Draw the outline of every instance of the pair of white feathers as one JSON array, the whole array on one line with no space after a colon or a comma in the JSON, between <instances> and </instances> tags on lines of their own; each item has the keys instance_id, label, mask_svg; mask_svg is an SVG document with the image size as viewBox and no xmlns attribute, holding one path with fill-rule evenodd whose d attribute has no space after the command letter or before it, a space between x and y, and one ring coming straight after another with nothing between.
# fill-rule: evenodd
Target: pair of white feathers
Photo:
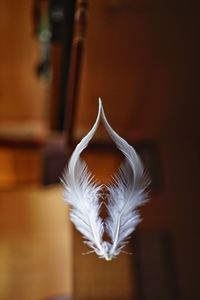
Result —
<instances>
[{"instance_id":1,"label":"pair of white feathers","mask_svg":"<svg viewBox=\"0 0 200 300\"><path fill-rule=\"evenodd\" d=\"M62 181L65 189L64 194L64 198L65 202L71 205L70 217L76 228L79 230L86 240L85 243L93 249L91 252L95 252L100 257L109 260L117 256L127 243L131 233L135 230L136 225L140 222L140 217L137 208L147 200L147 194L146 190L150 182L144 171L143 165L135 150L122 138L114 131L107 121L102 104L101 99L99 99L99 106L97 118L92 128L76 147L70 159L67 167L64 173ZM118 174L113 175L114 183L106 186L108 203L106 205L108 212L108 217L104 221L100 216L100 210L102 203L102 189L103 185L99 185L92 181L93 177L84 161L80 158L81 152L85 149L97 130L100 121L101 119L108 133L118 148L125 156L125 160L120 167ZM102 240L105 230L110 239L110 242Z\"/></svg>"}]
</instances>

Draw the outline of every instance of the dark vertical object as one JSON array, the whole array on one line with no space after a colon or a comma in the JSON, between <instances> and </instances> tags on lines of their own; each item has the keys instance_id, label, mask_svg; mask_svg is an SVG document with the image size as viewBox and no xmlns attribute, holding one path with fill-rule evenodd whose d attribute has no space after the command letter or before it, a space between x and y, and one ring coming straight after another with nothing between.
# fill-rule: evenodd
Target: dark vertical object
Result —
<instances>
[{"instance_id":1,"label":"dark vertical object","mask_svg":"<svg viewBox=\"0 0 200 300\"><path fill-rule=\"evenodd\" d=\"M62 60L61 71L60 90L59 101L60 105L59 106L58 117L57 128L60 132L64 130L66 111L67 107L66 102L66 95L70 69L70 64L72 48L73 37L74 27L75 10L76 6L76 1L74 0L65 0L66 4L65 5L65 15L64 31L63 48L61 62Z\"/></svg>"},{"instance_id":2,"label":"dark vertical object","mask_svg":"<svg viewBox=\"0 0 200 300\"><path fill-rule=\"evenodd\" d=\"M165 271L168 289L170 291L171 299L175 300L179 300L180 299L180 295L178 285L177 275L175 262L174 251L173 243L171 235L169 233L165 233L162 237L162 249L163 259L165 263Z\"/></svg>"},{"instance_id":3,"label":"dark vertical object","mask_svg":"<svg viewBox=\"0 0 200 300\"><path fill-rule=\"evenodd\" d=\"M139 237L139 233L137 229L132 239L131 240L131 245L133 250L134 256L134 262L132 268L134 270L135 276L134 275L135 280L136 292L136 300L144 300L142 290L143 292L142 274L141 264L141 260L139 254L141 249L140 248Z\"/></svg>"},{"instance_id":4,"label":"dark vertical object","mask_svg":"<svg viewBox=\"0 0 200 300\"><path fill-rule=\"evenodd\" d=\"M63 43L63 42L66 37L66 28L69 22L68 21L71 15L70 14L70 9L74 1L58 0L49 0L49 16L51 32L51 42L54 43Z\"/></svg>"},{"instance_id":5,"label":"dark vertical object","mask_svg":"<svg viewBox=\"0 0 200 300\"><path fill-rule=\"evenodd\" d=\"M37 34L38 30L38 26L40 18L40 1L38 0L34 0L33 4L32 13L33 29L33 36L35 37Z\"/></svg>"},{"instance_id":6,"label":"dark vertical object","mask_svg":"<svg viewBox=\"0 0 200 300\"><path fill-rule=\"evenodd\" d=\"M73 135L74 121L76 108L80 74L82 59L84 44L84 40L86 28L86 21L88 5L88 1L78 0L75 8L75 1L69 0L70 1L65 0L67 3L66 9L68 8L66 17L65 30L65 41L63 54L61 60L62 66L60 82L60 90L55 89L55 92L59 92L59 121L54 129L60 129L62 132L65 123L67 142L65 139L65 146L62 139L50 141L46 145L44 149L44 165L43 182L45 185L57 182L62 173L64 166L66 165L67 155L70 151L70 146L73 139ZM54 103L52 113L56 114L57 103ZM59 37L54 37L53 41L57 40L56 45L60 44ZM59 68L57 72L59 75ZM74 29L72 31L72 25Z\"/></svg>"},{"instance_id":7,"label":"dark vertical object","mask_svg":"<svg viewBox=\"0 0 200 300\"><path fill-rule=\"evenodd\" d=\"M132 240L132 244L134 248L134 264L133 268L136 272L137 300L176 300L180 299L177 282L173 251L173 247L171 235L167 232L137 232L134 239Z\"/></svg>"},{"instance_id":8,"label":"dark vertical object","mask_svg":"<svg viewBox=\"0 0 200 300\"><path fill-rule=\"evenodd\" d=\"M77 100L79 85L79 81L82 62L82 59L84 47L85 37L87 21L88 5L88 0L78 0L77 3L75 15L74 33L73 40L71 55L70 65L69 76L67 87L67 102L66 123L67 145L68 146L72 145L73 141L73 133Z\"/></svg>"},{"instance_id":9,"label":"dark vertical object","mask_svg":"<svg viewBox=\"0 0 200 300\"><path fill-rule=\"evenodd\" d=\"M52 87L52 92L50 110L51 125L51 129L56 130L63 131L66 106L66 88L68 80L70 65L70 61L72 45L74 22L75 9L76 5L76 0L49 0L49 16L51 32L52 54L52 66L53 70Z\"/></svg>"}]
</instances>

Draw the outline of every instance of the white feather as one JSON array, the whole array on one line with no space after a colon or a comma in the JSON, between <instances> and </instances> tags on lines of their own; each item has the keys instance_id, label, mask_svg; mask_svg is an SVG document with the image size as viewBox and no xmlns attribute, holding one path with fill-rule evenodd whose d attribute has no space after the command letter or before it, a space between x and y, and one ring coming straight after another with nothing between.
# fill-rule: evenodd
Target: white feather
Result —
<instances>
[{"instance_id":1,"label":"white feather","mask_svg":"<svg viewBox=\"0 0 200 300\"><path fill-rule=\"evenodd\" d=\"M108 185L108 192L109 190L107 209L108 207L109 216L106 222L106 226L107 232L110 237L112 242L108 256L111 259L119 254L122 248L125 246L130 235L135 229L140 220L139 214L137 208L147 200L147 196L146 189L150 182L150 181L144 171L143 165L135 150L122 138L112 129L107 120L102 106L101 114L106 129L112 139L118 148L125 156L125 162L121 166L118 174L114 176L114 184Z\"/></svg>"},{"instance_id":2,"label":"white feather","mask_svg":"<svg viewBox=\"0 0 200 300\"><path fill-rule=\"evenodd\" d=\"M144 173L144 169L141 160L133 148L113 130L106 119L101 101L99 98L99 108L97 117L95 123L89 132L76 147L71 157L67 168L63 177L63 181L65 188L64 198L67 203L71 205L71 211L70 213L71 219L75 226L83 235L86 239L85 243L90 246L97 255L108 260L110 260L118 255L127 242L127 239L134 230L140 219L137 209L138 206L144 203L147 197L146 191L149 181L147 177ZM125 156L125 161L122 165L118 174L114 176L114 183L107 187L109 193L107 205L109 216L105 221L106 230L111 239L111 243L107 241L103 241L104 226L103 221L99 215L101 203L99 201L101 190L102 187L92 182L93 177L89 171L85 162L80 159L81 153L87 146L96 131L101 117L106 129L118 148Z\"/></svg>"},{"instance_id":3,"label":"white feather","mask_svg":"<svg viewBox=\"0 0 200 300\"><path fill-rule=\"evenodd\" d=\"M84 149L85 149L92 138L99 124L100 118L101 107L99 105L99 109L96 121L94 125L87 135L80 142L75 149L72 155L68 164L68 167L64 173L62 182L63 181L65 189L64 196L64 200L72 206L70 214L71 220L74 224L77 229L81 232L86 239L85 243L89 245L100 257L106 257L106 244L102 240L104 229L102 220L99 215L100 208L99 199L100 189L101 187L91 181L93 177L89 171L85 162L80 159L80 155Z\"/></svg>"}]
</instances>

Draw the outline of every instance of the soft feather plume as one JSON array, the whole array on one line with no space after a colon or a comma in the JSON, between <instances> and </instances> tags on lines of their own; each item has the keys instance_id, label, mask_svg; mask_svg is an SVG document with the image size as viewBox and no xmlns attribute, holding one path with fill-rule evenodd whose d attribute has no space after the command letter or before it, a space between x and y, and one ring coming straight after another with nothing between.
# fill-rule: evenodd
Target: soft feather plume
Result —
<instances>
[{"instance_id":1,"label":"soft feather plume","mask_svg":"<svg viewBox=\"0 0 200 300\"><path fill-rule=\"evenodd\" d=\"M109 253L109 257L112 258L118 255L123 247L125 246L130 235L135 229L140 220L139 214L136 209L147 200L147 196L146 189L150 182L144 171L143 165L135 150L122 138L112 129L107 120L102 107L102 118L106 129L112 139L118 148L125 156L125 162L122 163L118 173L114 177L114 183L107 187L109 192L108 197L108 205L107 205L109 216L106 222L106 228L107 232L110 237L112 242Z\"/></svg>"},{"instance_id":2,"label":"soft feather plume","mask_svg":"<svg viewBox=\"0 0 200 300\"><path fill-rule=\"evenodd\" d=\"M133 231L140 220L137 210L138 206L144 203L147 197L146 191L149 181L144 172L143 166L141 161L134 149L111 128L105 116L100 98L99 98L99 108L97 118L94 125L87 135L83 138L74 151L71 157L67 168L63 176L63 181L65 188L64 200L72 206L70 214L71 219L75 226L83 235L86 239L86 243L95 251L98 256L110 260L118 255L127 242L128 238ZM93 177L89 171L85 162L80 159L80 155L87 146L96 131L100 120L101 117L108 133L118 148L125 156L125 161L121 166L118 174L114 176L114 183L108 186L108 202L107 206L109 215L105 222L106 230L111 239L111 243L103 240L104 226L103 221L99 215L101 203L99 203L101 188L102 187L92 182Z\"/></svg>"},{"instance_id":3,"label":"soft feather plume","mask_svg":"<svg viewBox=\"0 0 200 300\"><path fill-rule=\"evenodd\" d=\"M96 121L94 125L87 135L86 135L76 147L69 161L68 166L63 176L63 181L65 189L64 198L65 201L70 204L72 208L70 214L71 220L74 224L77 229L81 232L86 239L85 243L89 245L96 253L98 256L106 258L107 256L107 243L102 241L103 232L104 232L103 222L99 215L100 208L99 199L99 195L101 187L91 181L93 177L89 171L85 162L80 159L80 155L84 149L85 149L92 138L98 126L100 119L101 110L101 106L99 104L99 109Z\"/></svg>"}]
</instances>

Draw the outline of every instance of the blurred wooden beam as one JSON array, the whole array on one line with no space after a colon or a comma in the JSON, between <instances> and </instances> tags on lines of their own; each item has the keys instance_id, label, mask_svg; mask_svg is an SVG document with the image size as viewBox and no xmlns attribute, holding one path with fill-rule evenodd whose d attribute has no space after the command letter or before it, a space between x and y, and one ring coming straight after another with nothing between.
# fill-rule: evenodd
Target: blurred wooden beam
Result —
<instances>
[{"instance_id":1,"label":"blurred wooden beam","mask_svg":"<svg viewBox=\"0 0 200 300\"><path fill-rule=\"evenodd\" d=\"M88 0L78 0L75 15L75 23L72 49L69 76L67 91L67 101L66 124L66 129L67 145L70 146L73 144L75 119L77 105L77 101L79 89L79 85L83 54L85 41L87 23L88 5Z\"/></svg>"}]
</instances>

